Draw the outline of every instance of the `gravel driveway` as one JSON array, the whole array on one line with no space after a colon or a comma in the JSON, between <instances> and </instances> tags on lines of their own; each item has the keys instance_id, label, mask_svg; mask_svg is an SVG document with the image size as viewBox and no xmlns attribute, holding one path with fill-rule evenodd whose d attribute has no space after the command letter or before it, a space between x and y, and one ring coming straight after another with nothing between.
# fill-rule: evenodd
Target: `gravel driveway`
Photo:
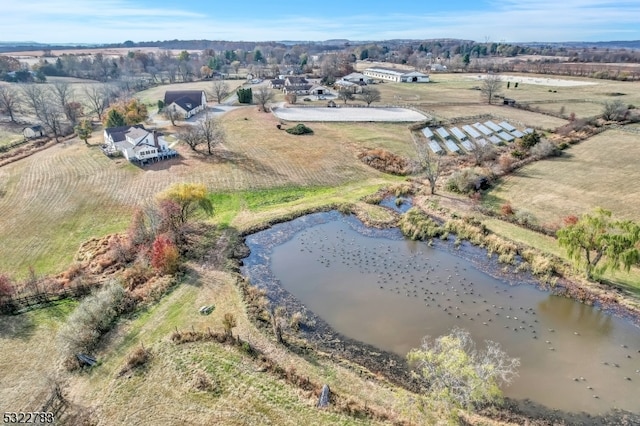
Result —
<instances>
[{"instance_id":1,"label":"gravel driveway","mask_svg":"<svg viewBox=\"0 0 640 426\"><path fill-rule=\"evenodd\" d=\"M322 107L314 108L316 107L291 107L287 108L279 107L275 107L271 110L279 119L290 121L300 121L311 122L315 121L336 122L416 122L425 120L427 116L413 110L403 108L363 107L340 107L336 108Z\"/></svg>"}]
</instances>

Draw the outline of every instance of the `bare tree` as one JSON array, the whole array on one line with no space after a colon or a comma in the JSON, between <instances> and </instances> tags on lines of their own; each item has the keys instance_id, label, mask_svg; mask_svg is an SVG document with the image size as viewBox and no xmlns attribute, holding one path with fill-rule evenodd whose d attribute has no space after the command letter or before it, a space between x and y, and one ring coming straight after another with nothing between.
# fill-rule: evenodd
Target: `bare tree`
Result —
<instances>
[{"instance_id":1,"label":"bare tree","mask_svg":"<svg viewBox=\"0 0 640 426\"><path fill-rule=\"evenodd\" d=\"M46 86L34 84L26 84L21 86L22 92L25 98L25 102L28 107L33 113L34 116L39 117L41 107L47 95L48 90Z\"/></svg>"},{"instance_id":2,"label":"bare tree","mask_svg":"<svg viewBox=\"0 0 640 426\"><path fill-rule=\"evenodd\" d=\"M181 116L180 112L174 107L176 106L167 106L165 105L162 111L163 115L170 120L172 126L176 126L176 122Z\"/></svg>"},{"instance_id":3,"label":"bare tree","mask_svg":"<svg viewBox=\"0 0 640 426\"><path fill-rule=\"evenodd\" d=\"M108 107L111 99L111 89L105 84L98 85L94 84L85 86L84 91L85 97L91 112L96 114L101 122L102 120L103 114Z\"/></svg>"},{"instance_id":4,"label":"bare tree","mask_svg":"<svg viewBox=\"0 0 640 426\"><path fill-rule=\"evenodd\" d=\"M218 120L212 117L207 116L202 120L192 125L185 126L178 133L178 138L187 144L193 151L197 151L197 147L202 144L207 144L207 151L209 155L213 154L213 148L224 141L225 134Z\"/></svg>"},{"instance_id":5,"label":"bare tree","mask_svg":"<svg viewBox=\"0 0 640 426\"><path fill-rule=\"evenodd\" d=\"M442 159L440 155L435 153L429 148L428 144L426 144L414 139L414 145L415 143L418 159L418 173L423 174L429 182L431 194L435 194L436 184L442 170Z\"/></svg>"},{"instance_id":6,"label":"bare tree","mask_svg":"<svg viewBox=\"0 0 640 426\"><path fill-rule=\"evenodd\" d=\"M337 95L340 100L341 100L346 104L348 100L353 100L355 97L352 89L347 87L343 87L341 88L340 88Z\"/></svg>"},{"instance_id":7,"label":"bare tree","mask_svg":"<svg viewBox=\"0 0 640 426\"><path fill-rule=\"evenodd\" d=\"M15 115L19 110L22 104L19 94L12 86L8 86L0 85L0 110L3 111L9 115L11 122L15 122Z\"/></svg>"},{"instance_id":8,"label":"bare tree","mask_svg":"<svg viewBox=\"0 0 640 426\"><path fill-rule=\"evenodd\" d=\"M620 100L615 100L611 102L605 102L602 115L604 120L611 121L619 121L624 119L627 113L628 109L626 105Z\"/></svg>"},{"instance_id":9,"label":"bare tree","mask_svg":"<svg viewBox=\"0 0 640 426\"><path fill-rule=\"evenodd\" d=\"M379 102L381 99L381 95L379 90L375 88L372 88L366 87L364 88L363 88L360 95L362 99L367 105L369 107L372 102Z\"/></svg>"},{"instance_id":10,"label":"bare tree","mask_svg":"<svg viewBox=\"0 0 640 426\"><path fill-rule=\"evenodd\" d=\"M486 76L483 80L480 90L482 94L487 100L489 104L491 104L495 96L499 95L500 90L502 87L502 80L500 76L495 74L491 74Z\"/></svg>"},{"instance_id":11,"label":"bare tree","mask_svg":"<svg viewBox=\"0 0 640 426\"><path fill-rule=\"evenodd\" d=\"M177 134L178 139L179 139L185 143L194 151L196 151L197 146L204 142L201 136L200 129L195 125L189 125L183 127Z\"/></svg>"},{"instance_id":12,"label":"bare tree","mask_svg":"<svg viewBox=\"0 0 640 426\"><path fill-rule=\"evenodd\" d=\"M224 98L228 96L230 92L230 88L228 84L223 80L217 80L213 82L212 93L218 104L220 104Z\"/></svg>"},{"instance_id":13,"label":"bare tree","mask_svg":"<svg viewBox=\"0 0 640 426\"><path fill-rule=\"evenodd\" d=\"M64 113L63 109L58 105L51 91L44 99L39 108L38 118L53 135L57 141L62 132Z\"/></svg>"},{"instance_id":14,"label":"bare tree","mask_svg":"<svg viewBox=\"0 0 640 426\"><path fill-rule=\"evenodd\" d=\"M272 90L268 87L263 85L252 95L256 103L261 106L261 107L264 112L268 112L267 104L274 100L274 94Z\"/></svg>"},{"instance_id":15,"label":"bare tree","mask_svg":"<svg viewBox=\"0 0 640 426\"><path fill-rule=\"evenodd\" d=\"M493 145L490 144L485 141L483 145L476 140L472 139L469 141L472 147L471 154L475 161L475 165L481 165L483 161L485 161L493 158L497 155L496 150Z\"/></svg>"},{"instance_id":16,"label":"bare tree","mask_svg":"<svg viewBox=\"0 0 640 426\"><path fill-rule=\"evenodd\" d=\"M199 131L203 142L207 144L208 154L212 156L212 149L214 146L223 142L225 137L225 134L218 120L212 117L207 117L203 120L198 122Z\"/></svg>"}]
</instances>

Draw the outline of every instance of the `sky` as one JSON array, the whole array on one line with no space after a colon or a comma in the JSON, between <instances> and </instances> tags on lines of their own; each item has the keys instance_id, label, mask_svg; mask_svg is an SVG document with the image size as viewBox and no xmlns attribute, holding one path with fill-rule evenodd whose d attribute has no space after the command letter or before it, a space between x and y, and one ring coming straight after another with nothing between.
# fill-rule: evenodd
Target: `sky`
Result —
<instances>
[{"instance_id":1,"label":"sky","mask_svg":"<svg viewBox=\"0 0 640 426\"><path fill-rule=\"evenodd\" d=\"M300 0L296 1L210 0L206 1L146 0L3 0L0 9L0 41L32 41L44 43L112 43L130 40L135 42L180 39L200 39L242 41L319 40L338 39L361 40L454 38L486 42L523 42L640 40L640 0L510 0L376 1Z\"/></svg>"}]
</instances>

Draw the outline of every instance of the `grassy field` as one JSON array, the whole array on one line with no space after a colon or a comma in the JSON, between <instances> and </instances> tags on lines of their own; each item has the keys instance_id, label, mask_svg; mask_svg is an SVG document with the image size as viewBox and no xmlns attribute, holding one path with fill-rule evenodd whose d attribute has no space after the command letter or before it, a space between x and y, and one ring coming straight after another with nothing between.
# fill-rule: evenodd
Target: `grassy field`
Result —
<instances>
[{"instance_id":1,"label":"grassy field","mask_svg":"<svg viewBox=\"0 0 640 426\"><path fill-rule=\"evenodd\" d=\"M4 146L23 139L23 135L14 130L4 127L0 129L0 147Z\"/></svg>"},{"instance_id":2,"label":"grassy field","mask_svg":"<svg viewBox=\"0 0 640 426\"><path fill-rule=\"evenodd\" d=\"M636 220L640 220L640 167L640 152L637 148L637 135L613 130L609 130L571 147L560 157L532 163L506 178L493 190L488 194L487 203L494 208L508 201L517 210L525 210L531 212L541 224L560 224L563 217L572 214L579 215L590 211L598 206L611 210L616 217Z\"/></svg>"},{"instance_id":3,"label":"grassy field","mask_svg":"<svg viewBox=\"0 0 640 426\"><path fill-rule=\"evenodd\" d=\"M291 425L310 424L386 424L379 421L347 415L334 408L319 410L315 408L316 396L302 390L267 372L261 372L259 363L237 349L210 342L175 345L168 337L175 330L221 330L224 313L233 312L238 323L233 332L265 354L283 368L292 370L315 383L328 384L332 391L359 404L416 424L427 424L428 420L410 404L410 393L381 381L361 377L357 372L315 354L305 358L294 355L283 346L276 345L249 322L232 276L224 272L197 270L198 280L185 282L156 305L131 320L124 321L112 332L96 355L101 363L89 372L78 374L56 373L55 351L32 350L36 347L54 347L56 331L74 304L65 304L10 318L4 323L0 335L0 407L3 411L36 410L49 393L51 378L56 377L65 381L69 399L75 404L93 412L102 424L122 425L183 424L196 423L234 425L263 424ZM130 352L142 344L153 354L150 363L141 370L122 377L118 374ZM194 383L197 376L207 378L212 386L210 391L197 390ZM197 309L204 304L215 304L212 315L202 316ZM23 354L27 352L34 354L28 357Z\"/></svg>"},{"instance_id":4,"label":"grassy field","mask_svg":"<svg viewBox=\"0 0 640 426\"><path fill-rule=\"evenodd\" d=\"M97 147L101 140L100 132L95 133L88 146L77 140L58 145L0 169L0 180L3 184L3 194L0 198L0 269L19 276L25 274L30 265L40 274L58 271L71 261L80 243L89 238L125 229L134 208L144 203L174 182L202 182L214 193L275 188L304 188L303 192L316 197L315 204L320 204L329 191L341 200L353 199L352 193L365 195L363 189L375 191L382 184L396 180L364 165L355 156L360 146L380 146L410 154L411 148L408 129L385 124L365 126L332 124L314 125L315 135L300 137L276 129L277 119L270 114L260 113L253 107L230 112L225 117L224 124L228 137L224 146L218 147L214 157L206 156L179 145L180 158L140 169L121 159L113 160L104 156Z\"/></svg>"},{"instance_id":5,"label":"grassy field","mask_svg":"<svg viewBox=\"0 0 640 426\"><path fill-rule=\"evenodd\" d=\"M542 103L531 104L531 107L538 108L542 111L557 114L562 113L567 116L574 112L577 118L584 118L596 116L602 113L603 107L603 103L589 102L573 102L570 101L566 102Z\"/></svg>"}]
</instances>

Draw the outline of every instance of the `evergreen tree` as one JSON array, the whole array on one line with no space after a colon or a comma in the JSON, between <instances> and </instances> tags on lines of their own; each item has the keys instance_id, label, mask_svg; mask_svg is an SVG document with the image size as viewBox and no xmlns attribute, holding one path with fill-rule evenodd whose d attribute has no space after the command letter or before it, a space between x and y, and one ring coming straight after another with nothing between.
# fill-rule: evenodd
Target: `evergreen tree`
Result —
<instances>
[{"instance_id":1,"label":"evergreen tree","mask_svg":"<svg viewBox=\"0 0 640 426\"><path fill-rule=\"evenodd\" d=\"M104 123L105 128L120 127L125 125L125 117L116 109L114 108L109 110L108 115L107 113L105 124Z\"/></svg>"}]
</instances>

